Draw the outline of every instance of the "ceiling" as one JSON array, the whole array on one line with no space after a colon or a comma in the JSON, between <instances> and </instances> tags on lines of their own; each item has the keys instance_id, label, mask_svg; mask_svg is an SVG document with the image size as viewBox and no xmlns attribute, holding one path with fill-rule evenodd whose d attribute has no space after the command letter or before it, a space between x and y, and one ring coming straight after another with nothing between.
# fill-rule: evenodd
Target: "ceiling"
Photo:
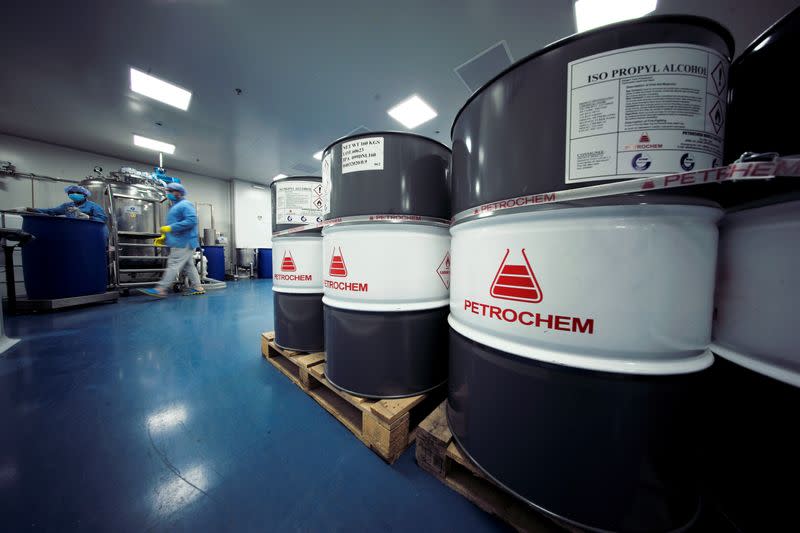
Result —
<instances>
[{"instance_id":1,"label":"ceiling","mask_svg":"<svg viewBox=\"0 0 800 533\"><path fill-rule=\"evenodd\" d=\"M311 154L356 128L404 130L385 111L414 92L426 99L439 113L437 118L413 130L449 145L449 131L453 118L470 93L453 69L503 39L515 60L575 31L571 0L448 0L356 1L174 0L37 2L4 2L0 54L0 131L152 165L158 155L132 145L133 132L177 145L175 156L165 156L166 169L265 182L278 173L297 174L296 165L319 169ZM713 17L733 31L739 52L766 27L798 4L797 0L746 2L739 0L660 0L657 13L688 13ZM187 113L130 92L128 75L131 65L193 91Z\"/></svg>"}]
</instances>

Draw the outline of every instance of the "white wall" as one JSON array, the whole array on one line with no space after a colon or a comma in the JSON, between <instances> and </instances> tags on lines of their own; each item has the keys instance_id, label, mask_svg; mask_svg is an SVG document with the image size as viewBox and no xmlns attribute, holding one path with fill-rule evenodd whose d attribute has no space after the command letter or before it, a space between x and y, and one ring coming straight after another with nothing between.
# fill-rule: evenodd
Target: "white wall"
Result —
<instances>
[{"instance_id":1,"label":"white wall","mask_svg":"<svg viewBox=\"0 0 800 533\"><path fill-rule=\"evenodd\" d=\"M262 185L255 186L251 183L234 179L233 186L233 198L235 218L234 231L235 246L239 248L271 248L271 197L269 188Z\"/></svg>"},{"instance_id":2,"label":"white wall","mask_svg":"<svg viewBox=\"0 0 800 533\"><path fill-rule=\"evenodd\" d=\"M78 181L92 174L94 166L101 166L105 172L116 170L123 166L129 166L142 170L152 170L154 164L130 161L7 135L0 133L0 161L10 161L19 172L30 173ZM165 161L167 174L180 178L188 193L188 199L196 203L213 203L216 230L225 234L230 239L226 251L227 262L230 269L233 245L230 241L232 235L231 212L231 187L228 179L205 176L170 169L168 155ZM68 201L64 192L65 183L34 181L32 195L31 180L5 177L0 176L0 209L28 206L49 207ZM202 229L210 226L210 212L207 206L200 205L197 210L200 221L199 233L202 238ZM157 162L157 154L144 152L141 160ZM17 279L21 279L21 271L17 268ZM267 210L267 225L269 226L269 210ZM4 276L0 276L0 281L3 285Z\"/></svg>"}]
</instances>

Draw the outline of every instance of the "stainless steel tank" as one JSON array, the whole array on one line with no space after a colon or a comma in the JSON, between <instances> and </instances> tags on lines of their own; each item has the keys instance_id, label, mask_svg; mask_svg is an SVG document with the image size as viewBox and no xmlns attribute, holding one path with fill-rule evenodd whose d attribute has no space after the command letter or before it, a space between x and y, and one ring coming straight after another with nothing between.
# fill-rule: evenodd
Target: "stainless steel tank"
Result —
<instances>
[{"instance_id":1,"label":"stainless steel tank","mask_svg":"<svg viewBox=\"0 0 800 533\"><path fill-rule=\"evenodd\" d=\"M255 263L255 249L251 248L236 248L236 262L239 267L247 267Z\"/></svg>"},{"instance_id":2,"label":"stainless steel tank","mask_svg":"<svg viewBox=\"0 0 800 533\"><path fill-rule=\"evenodd\" d=\"M106 178L88 178L80 183L91 191L93 201L100 204L111 216L108 221L111 243L115 248L112 255L114 276L114 284L120 287L132 287L150 285L159 280L163 272L167 253L165 248L154 247L152 240L160 235L159 229L164 223L168 206L164 189L156 181L137 174L120 171L113 172Z\"/></svg>"}]
</instances>

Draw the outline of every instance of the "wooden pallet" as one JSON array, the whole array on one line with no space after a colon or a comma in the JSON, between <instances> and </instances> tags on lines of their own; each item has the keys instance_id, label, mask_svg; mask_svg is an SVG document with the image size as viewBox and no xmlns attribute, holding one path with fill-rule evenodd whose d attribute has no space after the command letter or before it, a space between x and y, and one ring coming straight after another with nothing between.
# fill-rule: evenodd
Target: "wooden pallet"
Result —
<instances>
[{"instance_id":1,"label":"wooden pallet","mask_svg":"<svg viewBox=\"0 0 800 533\"><path fill-rule=\"evenodd\" d=\"M442 402L419 426L417 432L416 460L418 465L448 486L488 513L495 515L518 531L531 532L564 532L563 525L559 526L545 516L502 489L491 480L484 476L472 461L463 453L454 440L446 419L446 402Z\"/></svg>"},{"instance_id":2,"label":"wooden pallet","mask_svg":"<svg viewBox=\"0 0 800 533\"><path fill-rule=\"evenodd\" d=\"M392 463L415 441L418 424L442 401L444 390L407 398L391 400L375 400L351 395L334 387L325 377L325 353L296 352L282 349L274 343L274 333L262 333L262 355L345 426L360 440L388 463Z\"/></svg>"},{"instance_id":3,"label":"wooden pallet","mask_svg":"<svg viewBox=\"0 0 800 533\"><path fill-rule=\"evenodd\" d=\"M274 341L274 332L269 332L261 334L261 349L263 357L303 390L306 391L317 385L309 380L309 369L314 366L325 362L325 353L321 352L311 353L286 350L276 345Z\"/></svg>"}]
</instances>

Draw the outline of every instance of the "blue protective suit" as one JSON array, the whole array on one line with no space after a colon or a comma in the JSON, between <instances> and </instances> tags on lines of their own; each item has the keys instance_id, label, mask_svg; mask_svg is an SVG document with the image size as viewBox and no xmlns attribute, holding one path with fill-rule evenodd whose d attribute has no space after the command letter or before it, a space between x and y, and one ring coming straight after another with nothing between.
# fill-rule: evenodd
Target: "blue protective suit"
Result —
<instances>
[{"instance_id":1,"label":"blue protective suit","mask_svg":"<svg viewBox=\"0 0 800 533\"><path fill-rule=\"evenodd\" d=\"M77 207L83 213L89 216L91 220L102 222L104 223L104 236L108 241L109 231L107 221L107 215L102 206L87 199L83 203L79 204L72 201L66 202L54 208L37 208L36 211L42 213L50 215L65 215L69 218L75 218L74 214L67 211L69 207Z\"/></svg>"},{"instance_id":2,"label":"blue protective suit","mask_svg":"<svg viewBox=\"0 0 800 533\"><path fill-rule=\"evenodd\" d=\"M89 216L91 220L99 221L105 223L107 220L107 215L102 207L98 204L88 200L87 200L80 204L77 204L72 201L66 202L54 208L37 208L36 211L42 213L50 215L66 215L67 217L71 217L67 210L69 207L76 207L83 213Z\"/></svg>"},{"instance_id":3,"label":"blue protective suit","mask_svg":"<svg viewBox=\"0 0 800 533\"><path fill-rule=\"evenodd\" d=\"M185 199L181 199L171 207L167 215L166 225L171 227L171 231L166 234L166 243L167 247L184 248L189 247L193 249L199 247L198 233L197 228L198 222L196 210L193 204Z\"/></svg>"}]
</instances>

